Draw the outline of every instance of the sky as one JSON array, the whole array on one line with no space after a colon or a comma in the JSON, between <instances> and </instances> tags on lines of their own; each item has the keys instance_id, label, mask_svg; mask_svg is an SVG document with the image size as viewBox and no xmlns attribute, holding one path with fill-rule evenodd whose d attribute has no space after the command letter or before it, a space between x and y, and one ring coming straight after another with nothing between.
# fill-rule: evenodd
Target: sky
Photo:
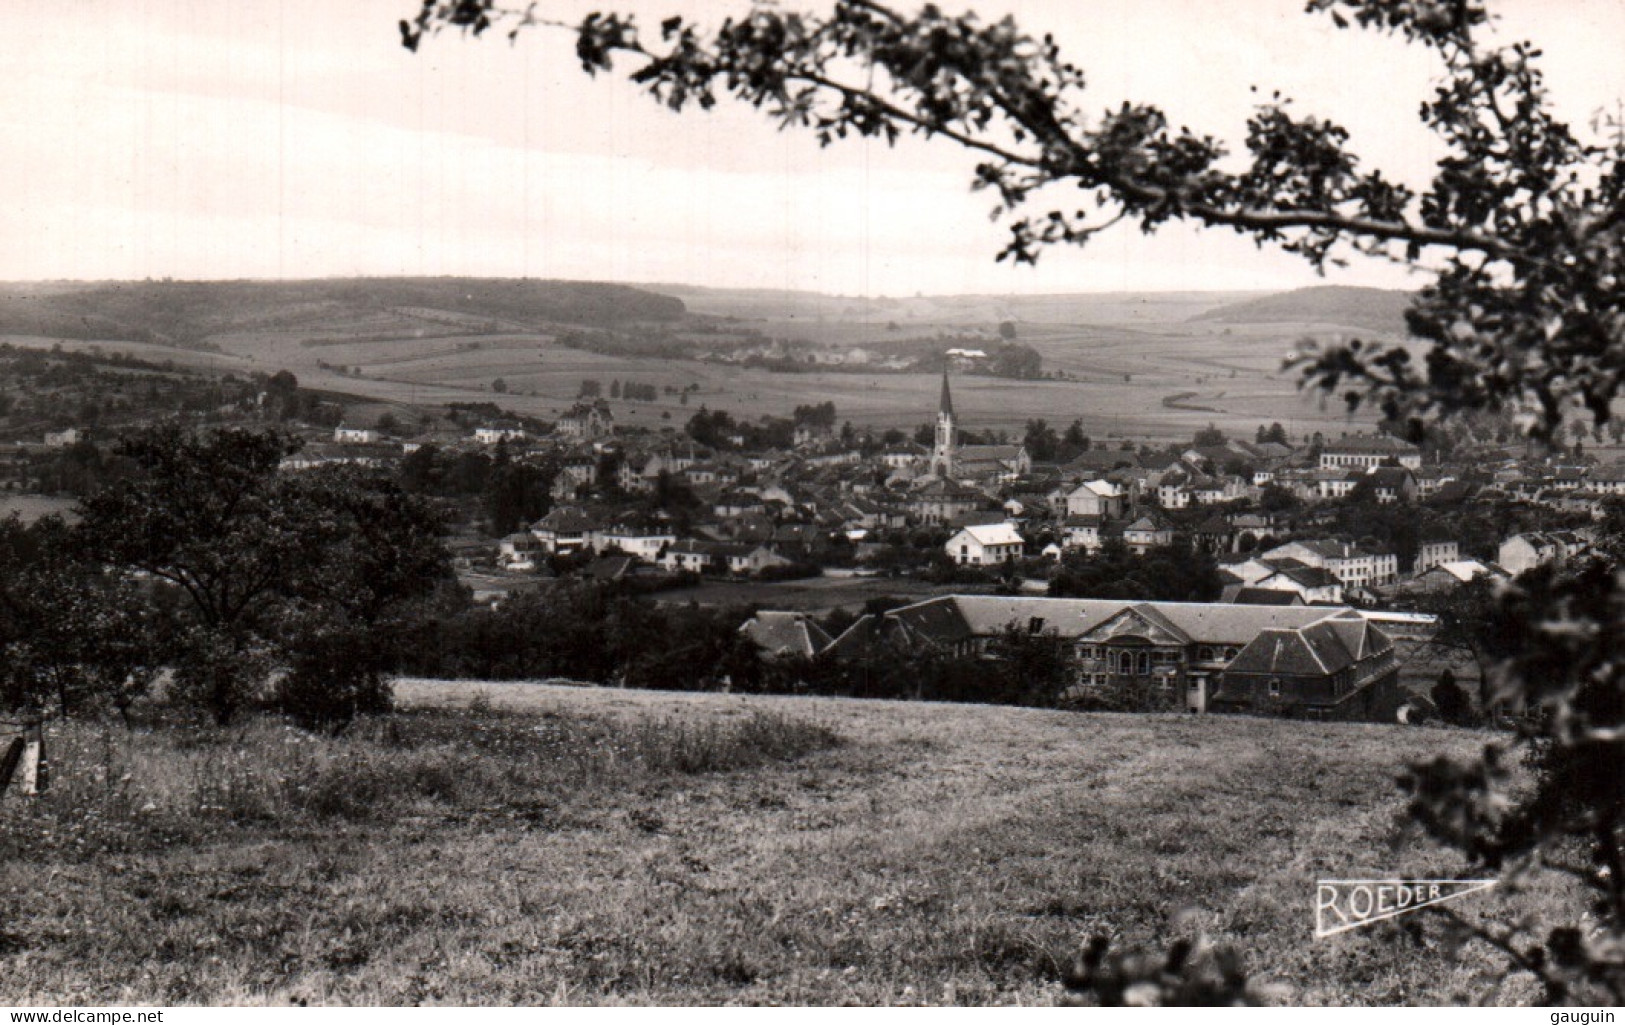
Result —
<instances>
[{"instance_id":1,"label":"sky","mask_svg":"<svg viewBox=\"0 0 1625 1025\"><path fill-rule=\"evenodd\" d=\"M1148 238L1120 228L1081 249L1050 250L1035 269L994 263L1008 230L989 219L993 198L968 189L975 158L945 143L859 141L821 149L809 133L780 132L765 117L739 105L673 115L623 79L581 73L566 32L530 30L511 46L500 33L478 41L445 32L412 54L400 46L396 22L416 11L416 0L78 0L46 4L0 3L0 280L463 275L576 279L818 291L846 295L1282 289L1325 282L1413 288L1418 275L1370 260L1320 280L1302 261L1229 234L1173 227ZM1173 122L1237 141L1260 88L1293 96L1295 108L1343 122L1367 163L1419 184L1437 153L1414 117L1438 70L1425 52L1377 34L1340 30L1289 0L992 0L973 6L985 19L1012 12L1029 32L1051 32L1091 79L1084 110L1097 113L1126 99L1162 105ZM1579 125L1625 95L1625 0L1492 0L1504 39L1535 38L1559 109ZM650 25L671 9L712 24L749 8L746 0L626 0ZM597 4L541 0L542 11L572 23Z\"/></svg>"}]
</instances>

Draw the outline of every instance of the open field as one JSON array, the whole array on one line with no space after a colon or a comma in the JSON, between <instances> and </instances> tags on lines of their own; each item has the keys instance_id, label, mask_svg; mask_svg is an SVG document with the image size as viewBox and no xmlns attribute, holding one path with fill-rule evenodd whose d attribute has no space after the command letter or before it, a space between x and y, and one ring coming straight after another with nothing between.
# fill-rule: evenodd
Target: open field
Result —
<instances>
[{"instance_id":1,"label":"open field","mask_svg":"<svg viewBox=\"0 0 1625 1025\"><path fill-rule=\"evenodd\" d=\"M61 515L70 520L75 519L71 512L77 504L76 499L44 495L7 492L0 492L0 520L15 514L25 523L30 523L49 515Z\"/></svg>"},{"instance_id":2,"label":"open field","mask_svg":"<svg viewBox=\"0 0 1625 1025\"><path fill-rule=\"evenodd\" d=\"M31 806L0 804L0 1002L25 1004L225 1001L256 1003L1047 1003L1059 994L1059 972L1083 938L1103 932L1133 944L1166 937L1172 916L1247 948L1250 967L1299 1003L1434 1003L1483 997L1477 951L1461 964L1434 943L1384 925L1318 942L1311 939L1314 878L1450 872L1456 865L1396 829L1395 768L1404 757L1477 748L1483 737L1462 732L1211 717L1083 715L1007 708L404 681L399 690L410 710L332 741L260 721L238 729L149 733L73 725L53 732L54 790ZM1507 914L1501 899L1489 895L1456 905L1467 915Z\"/></svg>"},{"instance_id":3,"label":"open field","mask_svg":"<svg viewBox=\"0 0 1625 1025\"><path fill-rule=\"evenodd\" d=\"M1295 373L1281 369L1284 359L1310 337L1326 342L1355 336L1384 342L1396 337L1370 326L1391 319L1392 294L1368 316L1360 297L1338 292L1294 300L1298 293L1235 305L1248 295L1188 293L1008 297L968 296L874 299L668 287L687 304L695 325L720 316L763 335L850 346L974 333L996 341L998 324L1007 318L1017 325L1019 339L1042 353L1045 369L1066 380L1021 381L965 376L955 382L955 403L966 429L1020 432L1026 420L1039 417L1061 426L1079 418L1090 437L1185 438L1209 423L1249 436L1257 424L1281 421L1295 439L1318 430L1332 435L1373 419L1368 410L1352 421L1341 406L1298 391ZM383 409L420 410L453 402L489 401L522 414L552 419L570 407L584 378L653 384L663 392L658 403L612 402L619 423L633 427L679 427L702 404L746 418L787 414L797 405L834 400L840 417L861 426L912 428L934 414L938 381L929 374L817 372L795 374L686 360L625 358L572 349L556 341L569 323L517 319L500 303L491 309L307 301L280 307L261 296L248 311L212 310L194 326L203 349L117 341L62 341L44 334L4 336L12 344L117 351L219 372L292 370L305 386L357 396ZM698 386L685 405L663 389ZM641 328L632 320L616 328L635 337ZM499 377L507 387L504 395L490 390ZM675 320L659 328L684 333ZM1255 322L1235 318L1258 309Z\"/></svg>"}]
</instances>

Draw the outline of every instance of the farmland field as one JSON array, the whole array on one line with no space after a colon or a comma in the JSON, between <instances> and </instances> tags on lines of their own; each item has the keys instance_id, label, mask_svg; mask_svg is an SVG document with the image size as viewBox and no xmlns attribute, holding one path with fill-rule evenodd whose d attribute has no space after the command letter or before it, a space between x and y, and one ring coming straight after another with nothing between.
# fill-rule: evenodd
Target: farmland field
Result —
<instances>
[{"instance_id":1,"label":"farmland field","mask_svg":"<svg viewBox=\"0 0 1625 1025\"><path fill-rule=\"evenodd\" d=\"M716 323L824 345L865 345L908 339L928 348L951 344L930 338L981 337L995 343L1002 319L1018 324L1019 340L1041 352L1046 371L1062 379L1030 382L964 375L955 382L955 402L965 429L1019 432L1028 419L1041 418L1060 426L1079 418L1090 437L1183 438L1211 422L1235 434L1250 434L1258 424L1280 421L1295 439L1317 430L1331 434L1370 422L1370 411L1351 420L1341 405L1301 393L1282 361L1308 338L1326 342L1353 336L1389 342L1396 335L1341 321L1359 321L1357 299L1303 301L1277 317L1250 322L1222 317L1239 295L1191 293L1004 297L964 296L889 300L717 291L671 286L700 324ZM223 312L209 320L203 348L13 335L2 339L20 345L97 348L220 371L293 371L307 387L353 395L382 409L425 409L451 402L489 401L522 414L552 418L569 408L584 378L653 384L661 391L658 403L612 402L620 425L653 429L679 427L701 404L739 416L786 415L795 405L834 400L840 417L861 426L910 428L929 419L935 409L938 381L930 374L821 371L789 373L686 360L610 356L566 346L557 341L569 324L518 321L496 310L293 304L284 309L265 304L234 320ZM664 390L698 386L684 404ZM634 321L616 329L634 338L641 330Z\"/></svg>"},{"instance_id":2,"label":"farmland field","mask_svg":"<svg viewBox=\"0 0 1625 1025\"><path fill-rule=\"evenodd\" d=\"M1484 990L1482 950L1460 954L1386 924L1320 941L1311 940L1314 878L1447 873L1459 866L1396 826L1395 768L1404 757L1475 750L1483 738L1467 732L1210 717L1084 715L1010 708L603 690L580 687L403 681L404 711L335 739L316 739L264 721L231 730L140 732L72 725L54 735L55 789L33 806L0 805L1 1003L195 1003L1049 1003L1079 942L1098 933L1132 945L1167 938L1174 920L1245 948L1250 968L1290 1003L1435 1003L1475 999L1530 1000L1527 989ZM1457 904L1464 914L1506 916L1509 904L1494 894ZM1518 895L1522 908L1549 905L1561 895L1535 890Z\"/></svg>"}]
</instances>

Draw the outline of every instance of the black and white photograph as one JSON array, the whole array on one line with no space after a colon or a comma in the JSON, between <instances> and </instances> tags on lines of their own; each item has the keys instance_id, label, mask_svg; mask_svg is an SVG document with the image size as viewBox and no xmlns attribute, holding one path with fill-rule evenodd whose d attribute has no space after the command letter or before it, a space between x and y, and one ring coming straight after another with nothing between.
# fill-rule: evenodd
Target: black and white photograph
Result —
<instances>
[{"instance_id":1,"label":"black and white photograph","mask_svg":"<svg viewBox=\"0 0 1625 1025\"><path fill-rule=\"evenodd\" d=\"M12 1023L201 1023L196 1008L394 1008L991 1007L1537 1007L1541 1022L1606 1025L1625 998L1625 0L64 0L0 4L0 1005Z\"/></svg>"}]
</instances>

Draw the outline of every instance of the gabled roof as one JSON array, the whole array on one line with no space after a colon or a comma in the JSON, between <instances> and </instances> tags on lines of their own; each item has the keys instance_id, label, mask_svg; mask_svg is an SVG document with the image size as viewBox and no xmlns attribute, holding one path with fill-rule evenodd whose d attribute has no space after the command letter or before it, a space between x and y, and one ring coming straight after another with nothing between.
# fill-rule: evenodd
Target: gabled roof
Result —
<instances>
[{"instance_id":1,"label":"gabled roof","mask_svg":"<svg viewBox=\"0 0 1625 1025\"><path fill-rule=\"evenodd\" d=\"M964 486L955 481L943 479L932 479L931 481L914 492L909 496L912 501L965 500L980 500L984 498L981 492Z\"/></svg>"},{"instance_id":2,"label":"gabled roof","mask_svg":"<svg viewBox=\"0 0 1625 1025\"><path fill-rule=\"evenodd\" d=\"M1394 454L1418 452L1417 447L1404 441L1383 435L1364 436L1364 435L1342 437L1324 444L1322 451L1327 452L1359 454Z\"/></svg>"},{"instance_id":3,"label":"gabled roof","mask_svg":"<svg viewBox=\"0 0 1625 1025\"><path fill-rule=\"evenodd\" d=\"M1124 528L1125 532L1130 531L1163 531L1171 529L1166 524L1149 515L1139 518Z\"/></svg>"},{"instance_id":4,"label":"gabled roof","mask_svg":"<svg viewBox=\"0 0 1625 1025\"><path fill-rule=\"evenodd\" d=\"M1295 559L1260 560L1275 571L1274 575L1281 575L1303 587L1312 588L1336 587L1341 584L1340 579L1324 568L1310 566Z\"/></svg>"},{"instance_id":5,"label":"gabled roof","mask_svg":"<svg viewBox=\"0 0 1625 1025\"><path fill-rule=\"evenodd\" d=\"M1245 585L1236 589L1231 599L1232 604L1245 605L1278 606L1294 606L1303 604L1302 596L1298 592Z\"/></svg>"},{"instance_id":6,"label":"gabled roof","mask_svg":"<svg viewBox=\"0 0 1625 1025\"><path fill-rule=\"evenodd\" d=\"M962 527L958 533L967 534L980 545L995 545L1024 544L1024 540L1012 523L1002 522L983 524L969 524Z\"/></svg>"},{"instance_id":7,"label":"gabled roof","mask_svg":"<svg viewBox=\"0 0 1625 1025\"><path fill-rule=\"evenodd\" d=\"M740 632L762 648L764 653L771 656L795 655L810 658L820 653L833 642L830 636L815 622L800 613L779 611L762 611L740 626Z\"/></svg>"},{"instance_id":8,"label":"gabled roof","mask_svg":"<svg viewBox=\"0 0 1625 1025\"><path fill-rule=\"evenodd\" d=\"M1392 643L1386 635L1356 614L1350 617L1330 618L1299 628L1270 627L1260 632L1230 663L1225 672L1279 675L1321 676L1334 674L1356 663L1392 650Z\"/></svg>"},{"instance_id":9,"label":"gabled roof","mask_svg":"<svg viewBox=\"0 0 1625 1025\"><path fill-rule=\"evenodd\" d=\"M579 508L563 505L552 510L533 525L531 530L558 533L581 533L596 529L598 521Z\"/></svg>"}]
</instances>

